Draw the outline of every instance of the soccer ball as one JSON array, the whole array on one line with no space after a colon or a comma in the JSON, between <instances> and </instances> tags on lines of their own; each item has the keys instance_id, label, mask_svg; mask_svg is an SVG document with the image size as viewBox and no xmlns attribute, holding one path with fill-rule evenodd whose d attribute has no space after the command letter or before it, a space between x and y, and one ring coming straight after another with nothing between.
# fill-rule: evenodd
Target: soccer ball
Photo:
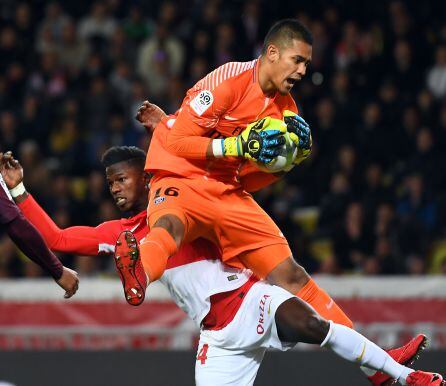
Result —
<instances>
[{"instance_id":1,"label":"soccer ball","mask_svg":"<svg viewBox=\"0 0 446 386\"><path fill-rule=\"evenodd\" d=\"M292 165L297 155L298 148L293 141L292 141L288 132L287 131L284 135L286 141L284 145L281 147L279 155L274 158L270 163L266 164L262 162L258 161L255 162L256 166L261 170L268 173L275 173L283 171L288 171Z\"/></svg>"}]
</instances>

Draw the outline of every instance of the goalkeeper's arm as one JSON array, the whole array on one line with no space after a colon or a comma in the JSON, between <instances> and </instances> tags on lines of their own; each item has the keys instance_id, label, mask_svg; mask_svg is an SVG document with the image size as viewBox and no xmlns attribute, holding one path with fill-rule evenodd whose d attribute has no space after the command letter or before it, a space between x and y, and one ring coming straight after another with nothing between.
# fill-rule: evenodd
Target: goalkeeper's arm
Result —
<instances>
[{"instance_id":1,"label":"goalkeeper's arm","mask_svg":"<svg viewBox=\"0 0 446 386\"><path fill-rule=\"evenodd\" d=\"M217 127L221 118L234 103L234 89L224 82L211 91L205 90L196 90L195 96L191 96L187 103L183 103L176 120L172 122L166 136L165 147L171 153L177 156L189 159L199 159L228 157L241 157L258 160L265 163L270 162L278 152L277 147L283 144L284 138L279 135L287 130L282 120L271 121L275 127L270 127L270 118L262 119L247 126L239 135L222 139L215 139L209 138L209 133Z\"/></svg>"},{"instance_id":2,"label":"goalkeeper's arm","mask_svg":"<svg viewBox=\"0 0 446 386\"><path fill-rule=\"evenodd\" d=\"M280 120L267 117L254 122L248 125L239 135L222 139L212 139L203 136L206 131L198 125L193 122L181 112L167 136L166 146L167 150L176 155L184 158L195 159L231 157L241 157L266 163L270 162L278 153L278 149L285 141L281 134L286 133L286 125Z\"/></svg>"}]
</instances>

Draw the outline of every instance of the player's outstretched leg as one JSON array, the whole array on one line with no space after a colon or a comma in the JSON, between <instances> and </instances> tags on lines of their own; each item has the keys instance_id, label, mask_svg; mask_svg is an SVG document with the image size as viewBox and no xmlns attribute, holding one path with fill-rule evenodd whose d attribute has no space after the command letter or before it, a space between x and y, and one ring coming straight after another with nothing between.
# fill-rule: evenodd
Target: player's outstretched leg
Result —
<instances>
[{"instance_id":1,"label":"player's outstretched leg","mask_svg":"<svg viewBox=\"0 0 446 386\"><path fill-rule=\"evenodd\" d=\"M329 295L329 294L320 287L291 256L277 265L274 269L270 271L267 277L270 282L278 285L292 293L312 306L316 312L326 319L353 329L353 324L349 318ZM419 335L404 346L390 350L389 355L400 364L409 365L415 361L425 345L425 336ZM360 369L365 373L372 385L377 386L390 386L394 381L386 374L369 369L364 366ZM256 261L260 260L255 251L249 254L247 258Z\"/></svg>"},{"instance_id":2,"label":"player's outstretched leg","mask_svg":"<svg viewBox=\"0 0 446 386\"><path fill-rule=\"evenodd\" d=\"M141 262L137 240L131 231L123 231L119 236L115 246L115 251L114 256L116 265L123 287L126 300L129 304L136 306L140 304L144 301L146 288L148 284L146 275Z\"/></svg>"},{"instance_id":3,"label":"player's outstretched leg","mask_svg":"<svg viewBox=\"0 0 446 386\"><path fill-rule=\"evenodd\" d=\"M281 340L285 342L300 342L317 344L330 349L345 359L378 371L382 371L403 385L425 386L432 385L443 385L443 378L437 374L417 372L396 362L389 354L372 342L357 332L343 325L337 324L326 320L316 313L312 307L298 298L293 297L280 305L275 315L278 333Z\"/></svg>"}]
</instances>

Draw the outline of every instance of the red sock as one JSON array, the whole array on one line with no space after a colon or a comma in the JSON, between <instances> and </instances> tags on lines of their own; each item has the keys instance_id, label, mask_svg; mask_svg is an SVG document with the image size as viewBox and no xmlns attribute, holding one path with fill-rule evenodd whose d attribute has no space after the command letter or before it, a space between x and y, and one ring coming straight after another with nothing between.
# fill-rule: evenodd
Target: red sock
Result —
<instances>
[{"instance_id":1,"label":"red sock","mask_svg":"<svg viewBox=\"0 0 446 386\"><path fill-rule=\"evenodd\" d=\"M160 227L156 227L151 229L147 236L140 245L140 254L142 263L145 271L149 278L150 282L153 282L161 277L165 270L168 258L178 250L175 241L168 231Z\"/></svg>"},{"instance_id":2,"label":"red sock","mask_svg":"<svg viewBox=\"0 0 446 386\"><path fill-rule=\"evenodd\" d=\"M319 287L313 279L308 280L310 281L295 295L310 304L321 316L336 323L341 324L350 328L353 328L353 323L328 294L323 289Z\"/></svg>"}]
</instances>

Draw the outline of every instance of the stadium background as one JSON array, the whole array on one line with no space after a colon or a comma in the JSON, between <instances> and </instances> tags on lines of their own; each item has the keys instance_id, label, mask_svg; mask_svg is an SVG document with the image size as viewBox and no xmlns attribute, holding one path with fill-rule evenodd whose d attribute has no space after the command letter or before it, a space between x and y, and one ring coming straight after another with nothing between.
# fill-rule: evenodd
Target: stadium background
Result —
<instances>
[{"instance_id":1,"label":"stadium background","mask_svg":"<svg viewBox=\"0 0 446 386\"><path fill-rule=\"evenodd\" d=\"M99 160L101 153L110 145L137 145L146 149L150 137L133 118L140 103L147 98L171 113L178 108L185 91L212 68L229 61L249 60L258 55L265 32L277 18L298 17L314 34L313 62L305 79L293 91L303 116L311 125L314 141L312 158L294 170L285 180L255 195L261 205L272 215L290 241L296 258L313 274L329 276L320 278L359 322L357 326L384 345L401 341L410 333L427 329L437 350L446 346L446 290L441 286L446 269L446 8L445 1L405 1L361 2L345 0L300 2L264 1L135 1L113 0L90 2L67 0L62 2L1 0L0 11L0 151L12 150L25 168L25 184L60 227L81 224L93 225L119 216L108 194ZM32 355L32 350L61 349L55 358L68 358L77 349L192 349L195 331L157 287L139 315L125 307L111 260L78 256L60 255L63 262L81 273L81 286L95 288L94 295L81 288L78 300L59 301L57 288L4 237L0 237L0 347L12 369L17 364L14 355ZM138 344L129 336L131 328L148 338ZM134 315L116 324L116 313Z\"/></svg>"}]
</instances>

